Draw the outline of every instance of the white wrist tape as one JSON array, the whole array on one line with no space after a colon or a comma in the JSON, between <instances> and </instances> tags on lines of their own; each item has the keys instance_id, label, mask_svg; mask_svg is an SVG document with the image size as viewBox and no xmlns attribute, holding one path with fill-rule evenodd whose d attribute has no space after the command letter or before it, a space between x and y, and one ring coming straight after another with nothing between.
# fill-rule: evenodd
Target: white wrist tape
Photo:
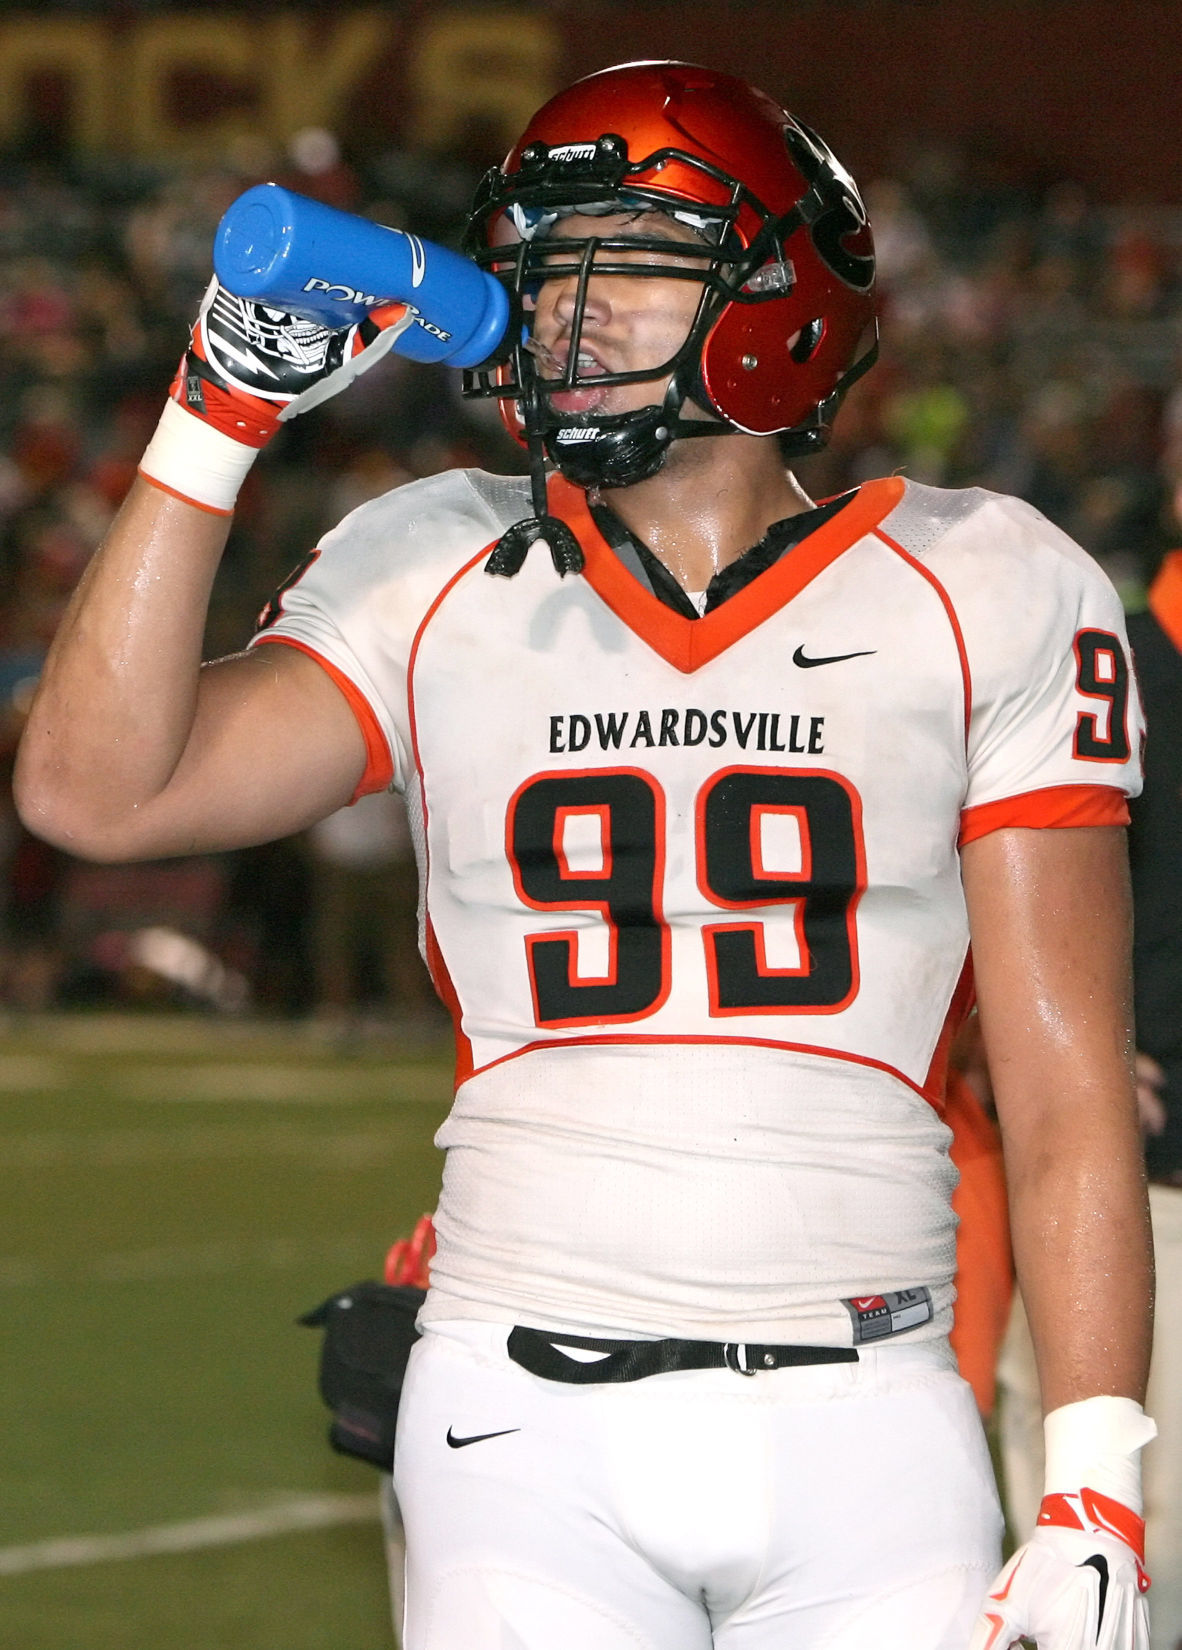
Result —
<instances>
[{"instance_id":1,"label":"white wrist tape","mask_svg":"<svg viewBox=\"0 0 1182 1650\"><path fill-rule=\"evenodd\" d=\"M139 467L141 472L167 489L208 509L229 513L233 510L241 484L258 454L258 448L245 445L219 431L169 399Z\"/></svg>"},{"instance_id":2,"label":"white wrist tape","mask_svg":"<svg viewBox=\"0 0 1182 1650\"><path fill-rule=\"evenodd\" d=\"M1139 1515L1143 1509L1139 1451L1158 1434L1156 1426L1136 1401L1125 1397L1099 1396L1061 1406L1044 1417L1044 1432L1046 1449L1045 1494L1072 1493L1085 1486L1115 1499Z\"/></svg>"}]
</instances>

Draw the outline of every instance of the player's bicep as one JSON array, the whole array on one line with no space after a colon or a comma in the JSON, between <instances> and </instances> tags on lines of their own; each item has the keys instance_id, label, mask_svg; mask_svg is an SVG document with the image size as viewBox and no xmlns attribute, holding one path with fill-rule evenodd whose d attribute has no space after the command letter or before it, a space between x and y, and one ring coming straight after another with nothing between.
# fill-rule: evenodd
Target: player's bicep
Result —
<instances>
[{"instance_id":1,"label":"player's bicep","mask_svg":"<svg viewBox=\"0 0 1182 1650\"><path fill-rule=\"evenodd\" d=\"M982 1029L1003 1126L1020 1134L1040 1116L1060 1106L1074 1110L1077 1127L1083 1125L1086 1106L1124 1095L1128 1084L1130 906L1124 830L1110 826L1054 829L1000 829L967 844L961 854Z\"/></svg>"},{"instance_id":2,"label":"player's bicep","mask_svg":"<svg viewBox=\"0 0 1182 1650\"><path fill-rule=\"evenodd\" d=\"M340 688L316 661L294 647L272 645L211 663L202 670L195 718L186 749L168 786L153 808L157 853L201 852L243 846L297 832L351 801L367 767L366 742L354 713Z\"/></svg>"}]
</instances>

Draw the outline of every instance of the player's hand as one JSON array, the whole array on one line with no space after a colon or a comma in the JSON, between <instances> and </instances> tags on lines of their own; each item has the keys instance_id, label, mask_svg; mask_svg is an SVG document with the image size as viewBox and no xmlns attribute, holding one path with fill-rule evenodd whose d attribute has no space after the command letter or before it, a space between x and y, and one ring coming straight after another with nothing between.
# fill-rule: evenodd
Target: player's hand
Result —
<instances>
[{"instance_id":1,"label":"player's hand","mask_svg":"<svg viewBox=\"0 0 1182 1650\"><path fill-rule=\"evenodd\" d=\"M396 1241L387 1253L384 1272L384 1281L391 1286L409 1286L425 1289L429 1287L430 1262L436 1252L436 1238L431 1215L425 1213L417 1222L411 1237Z\"/></svg>"},{"instance_id":2,"label":"player's hand","mask_svg":"<svg viewBox=\"0 0 1182 1650\"><path fill-rule=\"evenodd\" d=\"M391 303L374 310L361 323L338 330L231 294L214 279L207 289L186 351L170 391L170 398L235 441L260 448L283 422L335 395L384 356L414 319L405 304Z\"/></svg>"},{"instance_id":3,"label":"player's hand","mask_svg":"<svg viewBox=\"0 0 1182 1650\"><path fill-rule=\"evenodd\" d=\"M1146 1595L1150 1582L1143 1566L1143 1521L1119 1502L1085 1489L1074 1495L1048 1495L1043 1502L1037 1530L1007 1563L990 1589L968 1650L1007 1650L1024 1638L1032 1639L1040 1650L1150 1650Z\"/></svg>"},{"instance_id":4,"label":"player's hand","mask_svg":"<svg viewBox=\"0 0 1182 1650\"><path fill-rule=\"evenodd\" d=\"M414 320L410 307L397 302L375 308L360 323L337 330L231 295L214 279L207 290L158 427L140 465L140 474L155 486L199 508L220 515L231 515L242 483L259 450L271 439L283 422L334 395L382 358Z\"/></svg>"}]
</instances>

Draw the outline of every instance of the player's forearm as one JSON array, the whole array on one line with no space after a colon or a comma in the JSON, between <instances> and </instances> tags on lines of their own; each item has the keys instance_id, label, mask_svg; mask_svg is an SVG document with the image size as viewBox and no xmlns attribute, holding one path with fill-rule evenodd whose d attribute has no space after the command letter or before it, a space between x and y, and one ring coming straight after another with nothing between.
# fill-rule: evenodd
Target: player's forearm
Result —
<instances>
[{"instance_id":1,"label":"player's forearm","mask_svg":"<svg viewBox=\"0 0 1182 1650\"><path fill-rule=\"evenodd\" d=\"M1127 1130L1107 1127L1098 1138L1065 1111L1054 1123L1035 1132L1007 1156L1015 1261L1035 1345L1044 1411L1103 1393L1143 1401L1150 1349L1152 1313L1152 1250L1139 1140Z\"/></svg>"},{"instance_id":2,"label":"player's forearm","mask_svg":"<svg viewBox=\"0 0 1182 1650\"><path fill-rule=\"evenodd\" d=\"M121 858L152 849L140 845L153 800L163 791L182 756L193 724L203 635L210 590L229 526L226 518L193 507L139 479L79 585L48 656L23 739L16 770L15 793L21 815L31 830L86 858Z\"/></svg>"},{"instance_id":3,"label":"player's forearm","mask_svg":"<svg viewBox=\"0 0 1182 1650\"><path fill-rule=\"evenodd\" d=\"M1146 1372L1151 1308L1151 1247L1132 1065L1128 876L1123 834L1117 827L1001 831L968 845L963 856L982 1029L1005 1148L1015 1256L1038 1357L1045 1410L1103 1393L1141 1399Z\"/></svg>"}]
</instances>

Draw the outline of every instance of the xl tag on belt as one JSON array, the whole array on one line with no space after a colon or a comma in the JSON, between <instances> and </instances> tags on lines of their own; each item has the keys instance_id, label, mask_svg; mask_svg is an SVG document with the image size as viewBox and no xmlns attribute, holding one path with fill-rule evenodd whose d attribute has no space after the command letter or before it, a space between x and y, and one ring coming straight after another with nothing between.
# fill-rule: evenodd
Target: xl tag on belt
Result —
<instances>
[{"instance_id":1,"label":"xl tag on belt","mask_svg":"<svg viewBox=\"0 0 1182 1650\"><path fill-rule=\"evenodd\" d=\"M886 1294L846 1299L842 1302L851 1316L853 1331L853 1343L857 1345L886 1338L915 1328L930 1321L934 1315L930 1289L925 1286Z\"/></svg>"}]
</instances>

